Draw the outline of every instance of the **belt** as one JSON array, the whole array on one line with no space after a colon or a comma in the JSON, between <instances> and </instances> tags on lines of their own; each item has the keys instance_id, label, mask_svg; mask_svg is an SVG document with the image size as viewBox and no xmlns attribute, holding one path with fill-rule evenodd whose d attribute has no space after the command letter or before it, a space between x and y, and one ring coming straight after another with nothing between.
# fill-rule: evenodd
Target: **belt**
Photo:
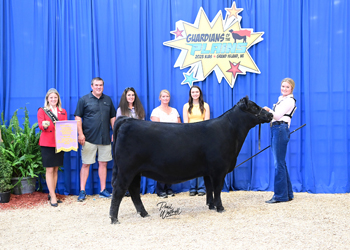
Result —
<instances>
[{"instance_id":1,"label":"belt","mask_svg":"<svg viewBox=\"0 0 350 250\"><path fill-rule=\"evenodd\" d=\"M272 122L272 126L284 124L289 124L287 122L283 121L274 121L276 122Z\"/></svg>"}]
</instances>

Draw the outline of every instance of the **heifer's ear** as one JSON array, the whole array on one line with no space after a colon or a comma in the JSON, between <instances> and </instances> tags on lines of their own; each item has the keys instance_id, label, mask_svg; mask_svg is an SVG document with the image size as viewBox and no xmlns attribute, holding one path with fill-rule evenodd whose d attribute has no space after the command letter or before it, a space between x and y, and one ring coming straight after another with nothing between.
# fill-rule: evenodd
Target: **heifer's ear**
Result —
<instances>
[{"instance_id":1,"label":"heifer's ear","mask_svg":"<svg viewBox=\"0 0 350 250\"><path fill-rule=\"evenodd\" d=\"M247 96L243 98L239 101L239 103L238 104L241 109L247 109L248 105L248 97Z\"/></svg>"},{"instance_id":2,"label":"heifer's ear","mask_svg":"<svg viewBox=\"0 0 350 250\"><path fill-rule=\"evenodd\" d=\"M243 98L246 106L248 107L249 105L249 98L250 97L246 96Z\"/></svg>"}]
</instances>

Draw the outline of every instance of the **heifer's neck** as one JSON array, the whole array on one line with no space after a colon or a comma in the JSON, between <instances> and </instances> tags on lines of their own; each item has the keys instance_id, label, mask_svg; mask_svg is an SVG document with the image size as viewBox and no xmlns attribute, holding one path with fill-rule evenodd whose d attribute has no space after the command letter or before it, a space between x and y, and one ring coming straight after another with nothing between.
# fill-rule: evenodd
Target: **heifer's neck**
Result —
<instances>
[{"instance_id":1,"label":"heifer's neck","mask_svg":"<svg viewBox=\"0 0 350 250\"><path fill-rule=\"evenodd\" d=\"M233 109L227 114L232 128L231 133L232 140L234 140L235 146L232 153L234 158L234 163L232 163L232 169L229 171L232 171L236 163L236 160L245 140L250 129L254 127L258 124L257 120L255 116L249 113L243 111L237 106Z\"/></svg>"},{"instance_id":2,"label":"heifer's neck","mask_svg":"<svg viewBox=\"0 0 350 250\"><path fill-rule=\"evenodd\" d=\"M244 139L246 137L250 129L254 127L259 124L257 119L254 115L249 113L242 110L237 106L235 106L228 114L228 120L229 118L231 124L234 128L236 130L240 132L240 134L244 135Z\"/></svg>"}]
</instances>

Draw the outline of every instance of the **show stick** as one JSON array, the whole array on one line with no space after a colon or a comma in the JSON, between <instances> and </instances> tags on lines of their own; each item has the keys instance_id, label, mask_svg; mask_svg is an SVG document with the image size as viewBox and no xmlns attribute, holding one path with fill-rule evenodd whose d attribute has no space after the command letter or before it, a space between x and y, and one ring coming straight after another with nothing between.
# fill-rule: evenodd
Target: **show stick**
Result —
<instances>
[{"instance_id":1,"label":"show stick","mask_svg":"<svg viewBox=\"0 0 350 250\"><path fill-rule=\"evenodd\" d=\"M249 160L256 156L270 147L272 146L270 145L268 146L257 153L246 160L233 168L236 168L241 165L248 161ZM295 131L290 132L290 135L303 127L307 125L305 124L303 124L303 125L294 130Z\"/></svg>"}]
</instances>

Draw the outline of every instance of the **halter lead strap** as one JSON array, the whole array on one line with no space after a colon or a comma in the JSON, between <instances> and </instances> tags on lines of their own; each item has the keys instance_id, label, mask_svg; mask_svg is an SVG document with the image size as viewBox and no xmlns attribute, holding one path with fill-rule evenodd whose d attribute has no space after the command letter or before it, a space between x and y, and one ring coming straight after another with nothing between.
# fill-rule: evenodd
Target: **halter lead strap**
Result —
<instances>
[{"instance_id":1,"label":"halter lead strap","mask_svg":"<svg viewBox=\"0 0 350 250\"><path fill-rule=\"evenodd\" d=\"M261 123L259 123L259 128L258 139L259 151L261 147L260 148L261 136ZM257 116L260 121L260 116L261 112L263 109L264 108L261 108L258 114L255 114L256 118Z\"/></svg>"},{"instance_id":2,"label":"halter lead strap","mask_svg":"<svg viewBox=\"0 0 350 250\"><path fill-rule=\"evenodd\" d=\"M259 140L258 138L259 142L258 140L258 147L260 151L261 147L261 145L260 147L261 141L261 123L259 123L259 132L258 136Z\"/></svg>"}]
</instances>

